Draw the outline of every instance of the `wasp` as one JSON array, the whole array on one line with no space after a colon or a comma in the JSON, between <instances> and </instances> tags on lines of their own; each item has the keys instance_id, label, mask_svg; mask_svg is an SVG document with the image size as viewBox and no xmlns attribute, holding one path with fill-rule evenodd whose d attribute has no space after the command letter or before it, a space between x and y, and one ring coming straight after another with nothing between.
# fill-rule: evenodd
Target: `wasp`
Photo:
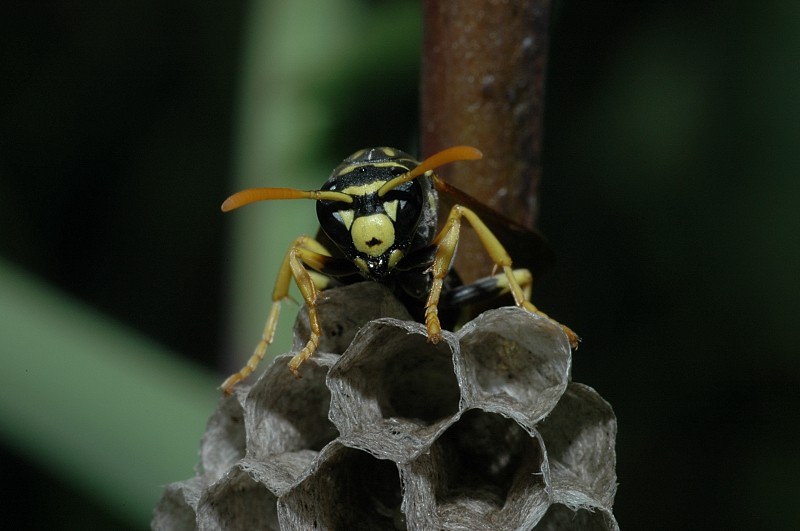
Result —
<instances>
[{"instance_id":1,"label":"wasp","mask_svg":"<svg viewBox=\"0 0 800 531\"><path fill-rule=\"evenodd\" d=\"M511 222L437 176L434 169L453 162L480 159L482 152L470 146L456 146L439 152L420 162L405 152L387 147L362 149L348 157L335 169L320 190L307 191L288 188L253 188L236 193L225 200L221 208L224 213L260 200L314 199L321 230L316 238L303 235L294 240L284 258L272 294L272 305L261 338L246 365L223 382L221 389L229 395L236 384L251 374L263 358L275 332L282 301L289 297L290 283L294 280L307 306L311 336L304 348L289 361L288 369L297 376L299 368L317 349L322 332L315 303L320 292L333 286L369 280L387 284L415 317L425 323L429 341L436 343L441 339L443 325L438 311L510 293L516 305L541 316L549 318L530 302L533 277L528 269L512 269L512 260L504 247L480 216L503 220L499 225L514 226ZM492 276L461 286L451 267L463 220L474 229L493 264ZM454 198L454 203L441 229L437 234L439 192ZM577 348L579 339L568 327L561 325L573 349Z\"/></svg>"}]
</instances>

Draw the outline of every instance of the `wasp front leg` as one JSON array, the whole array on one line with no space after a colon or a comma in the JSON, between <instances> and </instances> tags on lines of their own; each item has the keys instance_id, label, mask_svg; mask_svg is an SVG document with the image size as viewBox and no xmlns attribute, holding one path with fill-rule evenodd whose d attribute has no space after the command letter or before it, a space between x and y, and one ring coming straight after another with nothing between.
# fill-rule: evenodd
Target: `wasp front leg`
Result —
<instances>
[{"instance_id":1,"label":"wasp front leg","mask_svg":"<svg viewBox=\"0 0 800 531\"><path fill-rule=\"evenodd\" d=\"M319 344L321 331L316 304L317 294L324 286L320 276L311 274L305 265L317 270L322 270L327 262L331 259L329 252L319 242L307 236L302 236L293 241L280 268L272 294L272 307L264 327L261 338L249 360L241 370L227 378L221 386L224 395L230 395L236 384L246 378L253 372L264 357L268 346L272 343L280 314L281 301L289 297L289 287L293 277L307 306L310 326L310 337L304 348L289 361L289 369L295 376L299 376L298 369L314 352Z\"/></svg>"},{"instance_id":2,"label":"wasp front leg","mask_svg":"<svg viewBox=\"0 0 800 531\"><path fill-rule=\"evenodd\" d=\"M496 268L501 268L507 282L503 288L511 292L516 305L536 314L551 319L547 315L536 308L530 300L532 277L528 279L520 270L512 270L512 260L504 248L491 231L472 210L457 204L450 211L445 226L433 241L438 247L431 270L433 274L432 288L425 309L426 324L430 341L437 342L441 337L441 329L438 317L438 305L443 281L450 267L461 228L461 219L465 218L473 228ZM579 338L569 327L559 324L566 335L573 349L578 348Z\"/></svg>"}]
</instances>

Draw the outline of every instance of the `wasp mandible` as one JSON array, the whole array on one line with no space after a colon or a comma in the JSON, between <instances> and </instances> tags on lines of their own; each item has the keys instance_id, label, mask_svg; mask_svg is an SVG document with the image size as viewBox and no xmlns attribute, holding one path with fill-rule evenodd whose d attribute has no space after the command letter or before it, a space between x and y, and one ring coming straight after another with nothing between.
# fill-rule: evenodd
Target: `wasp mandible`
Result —
<instances>
[{"instance_id":1,"label":"wasp mandible","mask_svg":"<svg viewBox=\"0 0 800 531\"><path fill-rule=\"evenodd\" d=\"M275 332L282 301L288 297L292 278L298 287L307 306L311 333L307 345L289 361L288 369L297 376L299 368L318 348L321 332L316 303L319 292L334 286L369 280L387 284L415 317L426 324L429 341L437 343L441 338L440 308L452 308L508 293L512 295L516 305L549 319L530 302L533 276L528 269L513 269L511 257L495 235L476 212L481 203L436 176L433 170L451 162L480 159L482 152L470 146L457 146L443 150L420 162L408 154L394 148L382 147L363 149L353 154L336 167L320 190L306 191L288 188L253 188L236 193L225 200L221 209L226 212L256 201L286 199L314 199L321 230L317 238L302 235L293 241L281 265L272 295L272 306L261 338L247 364L223 382L222 391L229 395L237 383L251 374L263 358ZM451 267L463 219L472 227L493 263L492 276L467 285L449 281L453 274ZM456 203L450 210L442 229L436 234L439 191L454 196ZM570 328L560 324L574 350L580 339Z\"/></svg>"}]
</instances>

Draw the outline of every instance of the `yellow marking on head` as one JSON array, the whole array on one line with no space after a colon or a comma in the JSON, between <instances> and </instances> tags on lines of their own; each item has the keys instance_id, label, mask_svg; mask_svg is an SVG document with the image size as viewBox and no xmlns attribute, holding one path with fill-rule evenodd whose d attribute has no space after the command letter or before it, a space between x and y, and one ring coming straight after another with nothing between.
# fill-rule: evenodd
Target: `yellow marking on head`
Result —
<instances>
[{"instance_id":1,"label":"yellow marking on head","mask_svg":"<svg viewBox=\"0 0 800 531\"><path fill-rule=\"evenodd\" d=\"M379 167L399 167L405 172L409 171L409 168L405 165L392 161L386 161L382 162L360 162L348 164L337 171L335 175L339 176L347 174L360 167L368 166Z\"/></svg>"},{"instance_id":2,"label":"yellow marking on head","mask_svg":"<svg viewBox=\"0 0 800 531\"><path fill-rule=\"evenodd\" d=\"M405 171L409 171L409 168L407 166L396 161L385 161L381 162L377 162L371 163L366 164L375 167L398 167L404 169Z\"/></svg>"},{"instance_id":3,"label":"yellow marking on head","mask_svg":"<svg viewBox=\"0 0 800 531\"><path fill-rule=\"evenodd\" d=\"M398 200L392 200L394 201L384 202L383 206L387 214L392 221L397 221L397 216Z\"/></svg>"},{"instance_id":4,"label":"yellow marking on head","mask_svg":"<svg viewBox=\"0 0 800 531\"><path fill-rule=\"evenodd\" d=\"M354 210L339 210L338 213L340 217L342 222L349 231L354 219Z\"/></svg>"},{"instance_id":5,"label":"yellow marking on head","mask_svg":"<svg viewBox=\"0 0 800 531\"><path fill-rule=\"evenodd\" d=\"M338 176L340 176L351 172L358 167L364 165L362 164L350 164L338 170L336 174Z\"/></svg>"},{"instance_id":6,"label":"yellow marking on head","mask_svg":"<svg viewBox=\"0 0 800 531\"><path fill-rule=\"evenodd\" d=\"M384 147L379 149L388 157L394 157L397 155L397 151L395 149L387 147Z\"/></svg>"},{"instance_id":7,"label":"yellow marking on head","mask_svg":"<svg viewBox=\"0 0 800 531\"><path fill-rule=\"evenodd\" d=\"M376 181L364 185L350 186L342 190L343 193L354 196L366 196L370 194L374 193L386 182L382 181Z\"/></svg>"},{"instance_id":8,"label":"yellow marking on head","mask_svg":"<svg viewBox=\"0 0 800 531\"><path fill-rule=\"evenodd\" d=\"M393 222L384 214L374 214L372 215L359 217L354 220L351 227L351 237L355 247L358 251L372 257L377 257L383 254L394 244L395 234Z\"/></svg>"}]
</instances>

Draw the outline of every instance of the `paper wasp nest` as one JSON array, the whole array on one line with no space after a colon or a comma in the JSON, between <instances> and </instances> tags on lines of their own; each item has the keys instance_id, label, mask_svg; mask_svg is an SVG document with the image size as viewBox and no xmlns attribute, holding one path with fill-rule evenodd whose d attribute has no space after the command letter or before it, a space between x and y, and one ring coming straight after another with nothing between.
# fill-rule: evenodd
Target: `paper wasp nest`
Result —
<instances>
[{"instance_id":1,"label":"paper wasp nest","mask_svg":"<svg viewBox=\"0 0 800 531\"><path fill-rule=\"evenodd\" d=\"M427 343L425 326L409 320L404 308L380 284L364 283L326 292L319 304L321 322L326 334L318 352L301 369L302 379L292 376L286 366L290 355L278 356L251 388L242 384L231 397L223 398L210 420L201 444L198 476L167 486L154 514L153 529L249 530L494 529L525 530L618 530L611 508L616 488L615 451L616 420L610 406L591 388L570 381L571 354L567 339L555 323L510 306L486 312L455 333L446 332L438 344ZM295 349L307 340L307 318L302 311L295 328Z\"/></svg>"}]
</instances>

